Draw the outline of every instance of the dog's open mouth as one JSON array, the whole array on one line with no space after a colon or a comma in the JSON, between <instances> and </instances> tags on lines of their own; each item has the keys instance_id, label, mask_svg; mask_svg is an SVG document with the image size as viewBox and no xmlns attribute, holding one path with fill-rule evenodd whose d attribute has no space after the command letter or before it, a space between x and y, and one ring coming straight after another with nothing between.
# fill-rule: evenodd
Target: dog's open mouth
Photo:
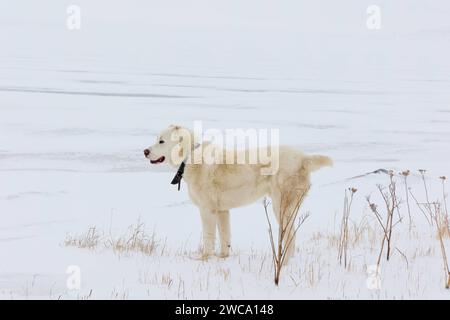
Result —
<instances>
[{"instance_id":1,"label":"dog's open mouth","mask_svg":"<svg viewBox=\"0 0 450 320\"><path fill-rule=\"evenodd\" d=\"M165 159L164 155L163 157L162 155L161 157L155 160L150 160L151 163L154 164L162 163Z\"/></svg>"}]
</instances>

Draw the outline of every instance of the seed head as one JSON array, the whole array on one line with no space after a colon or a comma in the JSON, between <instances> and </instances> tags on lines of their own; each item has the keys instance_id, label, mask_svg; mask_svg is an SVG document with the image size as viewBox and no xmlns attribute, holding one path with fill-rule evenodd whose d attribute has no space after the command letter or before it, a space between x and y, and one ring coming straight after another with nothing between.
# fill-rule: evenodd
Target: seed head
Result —
<instances>
[{"instance_id":1,"label":"seed head","mask_svg":"<svg viewBox=\"0 0 450 320\"><path fill-rule=\"evenodd\" d=\"M371 210L375 212L377 209L377 208L376 204L372 203L370 203L370 206Z\"/></svg>"},{"instance_id":2,"label":"seed head","mask_svg":"<svg viewBox=\"0 0 450 320\"><path fill-rule=\"evenodd\" d=\"M410 175L410 170L406 170L402 172L401 171L401 175L405 176L406 177Z\"/></svg>"},{"instance_id":3,"label":"seed head","mask_svg":"<svg viewBox=\"0 0 450 320\"><path fill-rule=\"evenodd\" d=\"M351 188L347 189L353 193L353 194L357 192L357 189L353 187Z\"/></svg>"}]
</instances>

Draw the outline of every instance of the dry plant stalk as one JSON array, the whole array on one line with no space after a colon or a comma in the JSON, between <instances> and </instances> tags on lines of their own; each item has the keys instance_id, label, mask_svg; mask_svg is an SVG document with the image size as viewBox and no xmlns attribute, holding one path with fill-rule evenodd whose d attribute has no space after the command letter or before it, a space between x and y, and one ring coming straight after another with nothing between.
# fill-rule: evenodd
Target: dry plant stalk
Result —
<instances>
[{"instance_id":1,"label":"dry plant stalk","mask_svg":"<svg viewBox=\"0 0 450 320\"><path fill-rule=\"evenodd\" d=\"M409 199L409 194L408 189L409 191L408 183L407 179L410 174L410 170L406 170L400 173L403 177L404 181L405 193L407 208L408 212L409 224L409 228L411 232L411 230L413 225L412 223L412 219L410 206Z\"/></svg>"},{"instance_id":2,"label":"dry plant stalk","mask_svg":"<svg viewBox=\"0 0 450 320\"><path fill-rule=\"evenodd\" d=\"M349 243L353 245L351 246L356 246L363 238L365 232L369 233L371 229L366 216L363 216L359 222L360 223L353 223L353 230L352 235L353 233L353 238L349 236Z\"/></svg>"},{"instance_id":3,"label":"dry plant stalk","mask_svg":"<svg viewBox=\"0 0 450 320\"><path fill-rule=\"evenodd\" d=\"M447 196L445 188L445 182L447 178L444 176L439 177L440 180L441 178L442 184L442 192L443 200L444 212L445 214L442 220L441 229L443 229L443 235L446 237L450 238L450 219L447 207Z\"/></svg>"},{"instance_id":4,"label":"dry plant stalk","mask_svg":"<svg viewBox=\"0 0 450 320\"><path fill-rule=\"evenodd\" d=\"M409 191L409 192L417 206L424 216L427 221L429 225L432 225L432 216L431 219L428 217L427 212L422 208L422 204L420 203L419 202L412 192L410 188Z\"/></svg>"},{"instance_id":5,"label":"dry plant stalk","mask_svg":"<svg viewBox=\"0 0 450 320\"><path fill-rule=\"evenodd\" d=\"M117 238L112 237L106 241L105 246L108 248L112 248L114 252L119 253L140 252L144 254L150 255L156 251L156 249L159 245L159 241L156 240L154 231L151 235L147 234L145 230L145 224L139 221L136 224L129 227L127 234Z\"/></svg>"},{"instance_id":6,"label":"dry plant stalk","mask_svg":"<svg viewBox=\"0 0 450 320\"><path fill-rule=\"evenodd\" d=\"M437 230L437 235L440 243L440 247L444 266L445 280L445 287L446 289L450 289L450 270L446 252L445 244L444 239L444 234L445 230L442 225L445 220L445 217L443 216L440 203L434 202L436 203L433 203L434 212L434 216Z\"/></svg>"},{"instance_id":7,"label":"dry plant stalk","mask_svg":"<svg viewBox=\"0 0 450 320\"><path fill-rule=\"evenodd\" d=\"M97 227L90 227L87 232L78 237L69 236L65 239L64 244L67 246L75 246L79 248L93 249L97 247L101 239L101 236L96 228Z\"/></svg>"},{"instance_id":8,"label":"dry plant stalk","mask_svg":"<svg viewBox=\"0 0 450 320\"><path fill-rule=\"evenodd\" d=\"M428 188L426 182L426 178L425 176L426 170L422 169L420 169L418 170L422 178L425 194L426 198L426 202L421 204L426 208L430 217L430 224L433 225L433 216L432 205L429 199L428 190Z\"/></svg>"},{"instance_id":9,"label":"dry plant stalk","mask_svg":"<svg viewBox=\"0 0 450 320\"><path fill-rule=\"evenodd\" d=\"M376 204L370 202L370 197L367 197L367 201L371 210L374 214L384 233L380 250L377 262L377 266L379 267L381 262L381 258L386 244L386 260L389 261L391 255L392 247L392 232L394 228L402 219L401 216L394 224L394 212L399 209L399 203L396 194L396 184L394 180L394 176L392 172L390 172L390 181L389 185L387 189L380 185L377 186L386 208L386 219L384 222Z\"/></svg>"},{"instance_id":10,"label":"dry plant stalk","mask_svg":"<svg viewBox=\"0 0 450 320\"><path fill-rule=\"evenodd\" d=\"M424 189L426 197L426 202L419 202L412 192L409 190L411 195L420 211L422 212L430 226L433 226L433 221L436 221L433 213L433 209L434 203L430 201L428 193L428 188L426 182L426 170L422 169L418 169L420 174L423 182ZM442 181L442 189L444 201L445 210L446 214L446 220L448 221L448 216L446 204L445 184L446 176L439 177ZM448 223L446 224L448 227Z\"/></svg>"},{"instance_id":11,"label":"dry plant stalk","mask_svg":"<svg viewBox=\"0 0 450 320\"><path fill-rule=\"evenodd\" d=\"M338 259L341 266L344 260L344 267L347 268L347 257L349 237L349 229L348 224L351 208L352 203L353 201L353 197L357 190L356 188L349 188L350 196L350 200L348 196L347 191L345 191L343 212L341 222L339 239L338 252Z\"/></svg>"},{"instance_id":12,"label":"dry plant stalk","mask_svg":"<svg viewBox=\"0 0 450 320\"><path fill-rule=\"evenodd\" d=\"M126 234L117 237L111 236L113 235L106 236L98 231L96 227L91 227L87 232L76 237L68 236L63 243L67 246L74 246L80 248L84 248L93 250L101 246L106 249L112 249L115 253L122 254L120 253L140 252L149 255L153 254L160 245L160 241L156 239L155 232L147 235L144 224L138 220L136 224L129 227Z\"/></svg>"},{"instance_id":13,"label":"dry plant stalk","mask_svg":"<svg viewBox=\"0 0 450 320\"><path fill-rule=\"evenodd\" d=\"M306 189L298 188L293 188L287 192L281 195L279 218L278 239L276 243L275 241L272 226L269 218L268 209L269 203L265 197L263 204L268 224L269 229L268 229L271 246L274 269L274 283L278 286L282 269L285 264L285 261L292 243L295 239L298 230L309 216L308 213L299 216L298 213L301 205L309 189L309 185Z\"/></svg>"}]
</instances>

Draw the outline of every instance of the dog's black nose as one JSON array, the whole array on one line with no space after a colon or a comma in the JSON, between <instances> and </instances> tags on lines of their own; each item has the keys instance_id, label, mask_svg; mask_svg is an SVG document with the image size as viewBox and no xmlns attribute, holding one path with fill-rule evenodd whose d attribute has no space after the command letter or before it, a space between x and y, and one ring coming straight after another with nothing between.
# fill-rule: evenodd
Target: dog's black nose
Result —
<instances>
[{"instance_id":1,"label":"dog's black nose","mask_svg":"<svg viewBox=\"0 0 450 320\"><path fill-rule=\"evenodd\" d=\"M150 150L149 149L145 149L144 151L144 155L147 156L150 154Z\"/></svg>"}]
</instances>

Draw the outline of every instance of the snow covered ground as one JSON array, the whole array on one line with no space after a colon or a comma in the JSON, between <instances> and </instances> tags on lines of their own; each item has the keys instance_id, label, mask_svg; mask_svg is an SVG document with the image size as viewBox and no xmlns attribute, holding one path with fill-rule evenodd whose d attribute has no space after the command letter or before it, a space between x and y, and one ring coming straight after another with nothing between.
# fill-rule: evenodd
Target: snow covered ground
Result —
<instances>
[{"instance_id":1,"label":"snow covered ground","mask_svg":"<svg viewBox=\"0 0 450 320\"><path fill-rule=\"evenodd\" d=\"M179 1L65 1L49 0L34 2L20 0L0 3L0 283L0 297L7 299L34 298L44 299L93 298L265 298L276 299L347 298L394 299L429 298L450 299L450 291L444 289L443 263L435 229L429 226L416 204L411 204L415 229L410 233L405 221L395 228L393 241L397 249L389 262L382 260L379 289L369 288L367 267L376 264L382 237L366 201L367 194L376 199L376 183L388 184L388 177L381 173L347 181L352 177L381 168L414 171L409 183L422 202L425 196L417 168L426 169L432 201L443 197L439 177L450 174L448 162L450 139L450 29L448 1L376 1L381 11L381 30L367 29L367 8L375 3L363 0L337 1ZM152 170L142 153L160 130L173 123L190 126L199 119L206 128L279 128L281 143L296 146L306 152L332 156L336 166L314 173L312 190L301 211L312 213L300 230L295 258L283 273L279 288L273 284L267 223L261 202L232 211L232 256L226 260L194 261L188 256L199 247L201 231L198 211L189 201L185 186L178 192L169 183L174 173ZM119 237L139 221L145 224L146 232L159 242L153 254L130 252L120 254L100 244L92 250L64 245L67 238L80 236L93 226L106 236ZM367 236L349 249L351 266L347 269L339 265L334 237L338 233L345 189L357 187L350 217L356 223L368 218ZM71 31L66 28L66 7L75 3L81 10L81 29ZM66 273L68 266L79 266L81 289L69 290L66 283L71 275ZM404 193L400 192L402 216L407 216ZM404 187L399 177L398 190Z\"/></svg>"}]
</instances>

